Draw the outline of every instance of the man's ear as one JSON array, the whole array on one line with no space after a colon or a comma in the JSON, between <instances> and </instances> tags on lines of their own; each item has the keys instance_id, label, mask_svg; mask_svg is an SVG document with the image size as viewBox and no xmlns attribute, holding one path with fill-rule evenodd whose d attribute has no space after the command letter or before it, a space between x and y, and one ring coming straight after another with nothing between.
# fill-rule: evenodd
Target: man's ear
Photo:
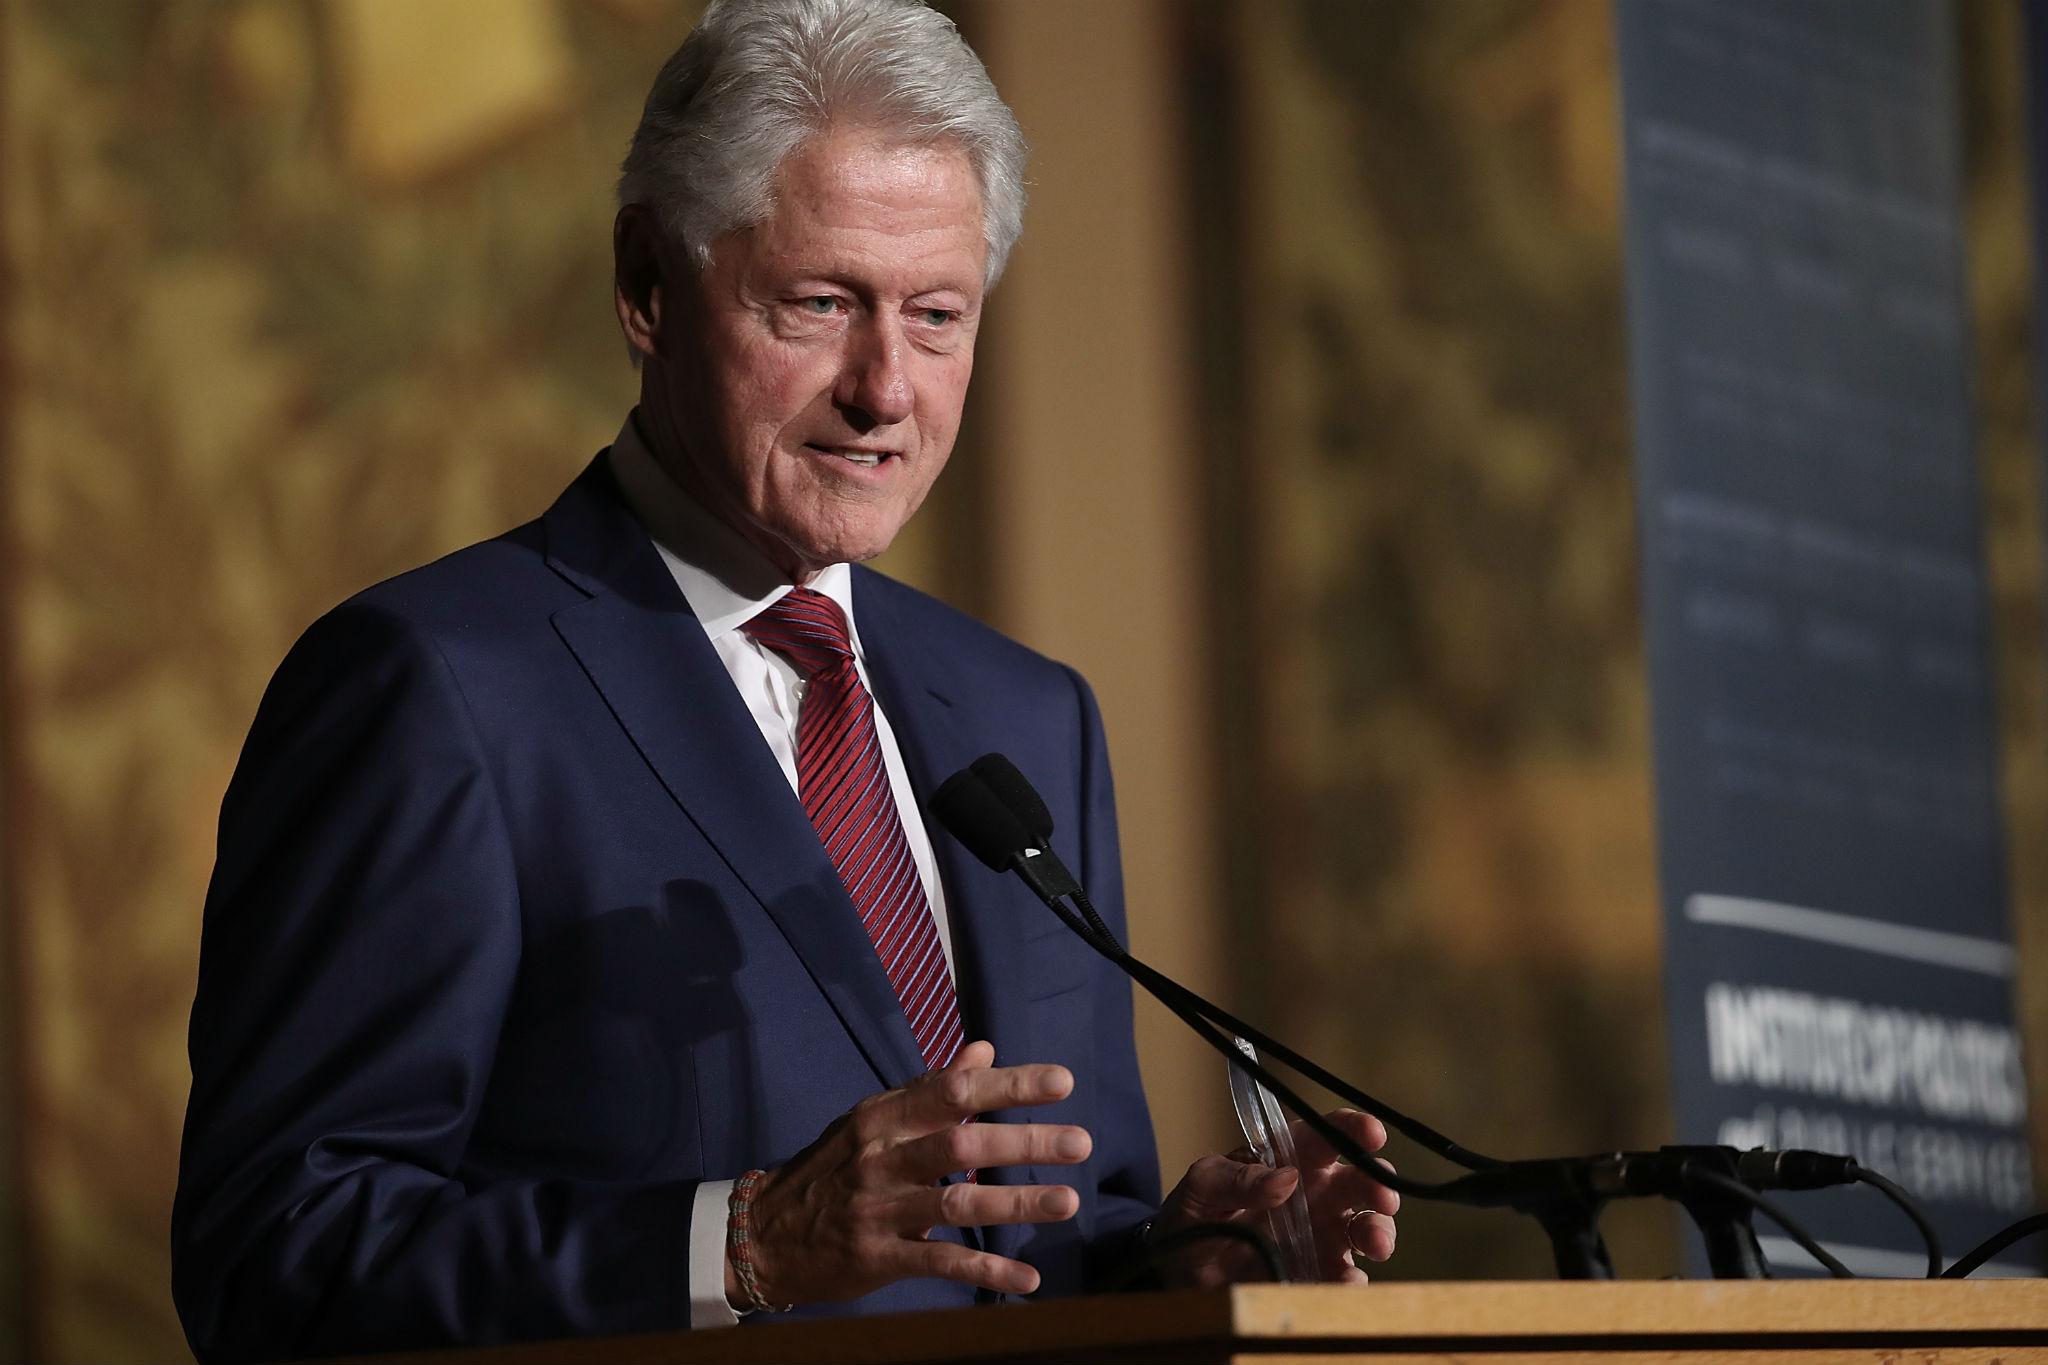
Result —
<instances>
[{"instance_id":1,"label":"man's ear","mask_svg":"<svg viewBox=\"0 0 2048 1365\"><path fill-rule=\"evenodd\" d=\"M658 352L662 309L660 230L654 214L646 205L632 204L621 208L614 222L615 306L620 325L630 347L639 355L651 357Z\"/></svg>"}]
</instances>

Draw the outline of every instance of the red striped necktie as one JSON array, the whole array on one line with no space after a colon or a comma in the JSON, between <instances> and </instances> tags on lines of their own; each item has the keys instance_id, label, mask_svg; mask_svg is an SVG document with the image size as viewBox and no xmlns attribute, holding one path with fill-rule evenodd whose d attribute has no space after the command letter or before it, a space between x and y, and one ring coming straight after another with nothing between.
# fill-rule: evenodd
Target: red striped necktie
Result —
<instances>
[{"instance_id":1,"label":"red striped necktie","mask_svg":"<svg viewBox=\"0 0 2048 1365\"><path fill-rule=\"evenodd\" d=\"M858 673L845 617L833 598L797 587L741 627L751 638L785 656L807 682L797 725L798 792L803 805L859 915L898 998L927 1066L936 1069L948 1064L965 1040L956 997L924 888L904 834L876 730L871 698Z\"/></svg>"}]
</instances>

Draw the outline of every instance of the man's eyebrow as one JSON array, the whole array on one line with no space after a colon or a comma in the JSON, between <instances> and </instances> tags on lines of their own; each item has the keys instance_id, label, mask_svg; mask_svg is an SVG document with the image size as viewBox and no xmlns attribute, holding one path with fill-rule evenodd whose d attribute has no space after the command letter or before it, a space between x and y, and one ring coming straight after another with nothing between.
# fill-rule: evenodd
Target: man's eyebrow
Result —
<instances>
[{"instance_id":1,"label":"man's eyebrow","mask_svg":"<svg viewBox=\"0 0 2048 1365\"><path fill-rule=\"evenodd\" d=\"M764 273L763 283L766 288L779 293L798 291L810 285L828 285L848 291L862 297L900 297L905 300L922 298L942 293L962 295L971 305L976 302L976 290L980 279L941 279L909 286L900 295L877 289L873 281L861 279L858 272L808 265Z\"/></svg>"}]
</instances>

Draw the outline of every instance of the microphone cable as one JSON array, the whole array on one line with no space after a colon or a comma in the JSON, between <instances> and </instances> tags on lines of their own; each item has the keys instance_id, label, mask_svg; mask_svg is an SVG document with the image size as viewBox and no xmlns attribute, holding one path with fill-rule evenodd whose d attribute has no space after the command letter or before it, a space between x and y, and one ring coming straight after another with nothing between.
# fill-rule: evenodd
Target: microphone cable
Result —
<instances>
[{"instance_id":1,"label":"microphone cable","mask_svg":"<svg viewBox=\"0 0 2048 1365\"><path fill-rule=\"evenodd\" d=\"M1999 1231L1964 1255L1942 1272L1942 1278L1964 1278L1973 1273L2000 1251L2017 1242L2048 1229L2048 1213L2036 1213L2020 1220Z\"/></svg>"},{"instance_id":2,"label":"microphone cable","mask_svg":"<svg viewBox=\"0 0 2048 1365\"><path fill-rule=\"evenodd\" d=\"M1854 1181L1871 1186L1906 1213L1917 1229L1924 1243L1928 1261L1927 1278L1940 1278L1943 1273L1943 1259L1938 1232L1922 1207L1906 1190L1888 1178L1859 1164L1852 1168L1851 1176Z\"/></svg>"}]
</instances>

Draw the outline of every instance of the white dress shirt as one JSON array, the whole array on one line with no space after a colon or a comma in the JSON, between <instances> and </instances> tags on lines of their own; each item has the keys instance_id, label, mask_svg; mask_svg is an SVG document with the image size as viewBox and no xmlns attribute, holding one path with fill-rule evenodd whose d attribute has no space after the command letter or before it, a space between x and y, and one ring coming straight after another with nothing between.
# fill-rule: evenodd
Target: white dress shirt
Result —
<instances>
[{"instance_id":1,"label":"white dress shirt","mask_svg":"<svg viewBox=\"0 0 2048 1365\"><path fill-rule=\"evenodd\" d=\"M636 413L627 419L610 451L611 466L631 509L647 530L792 788L797 789L796 732L805 683L786 658L754 641L740 627L791 590L786 577L738 534L693 501L660 466L639 436ZM693 1206L688 1254L688 1286L692 1328L734 1325L739 1317L725 1296L725 1257L731 1180L705 1180L699 1185ZM938 877L932 846L889 721L877 700L874 706L875 728L900 821L930 907L949 972L955 963L943 888ZM850 567L838 563L822 570L804 586L833 598L847 617L856 667L863 684L872 691L855 616Z\"/></svg>"}]
</instances>

